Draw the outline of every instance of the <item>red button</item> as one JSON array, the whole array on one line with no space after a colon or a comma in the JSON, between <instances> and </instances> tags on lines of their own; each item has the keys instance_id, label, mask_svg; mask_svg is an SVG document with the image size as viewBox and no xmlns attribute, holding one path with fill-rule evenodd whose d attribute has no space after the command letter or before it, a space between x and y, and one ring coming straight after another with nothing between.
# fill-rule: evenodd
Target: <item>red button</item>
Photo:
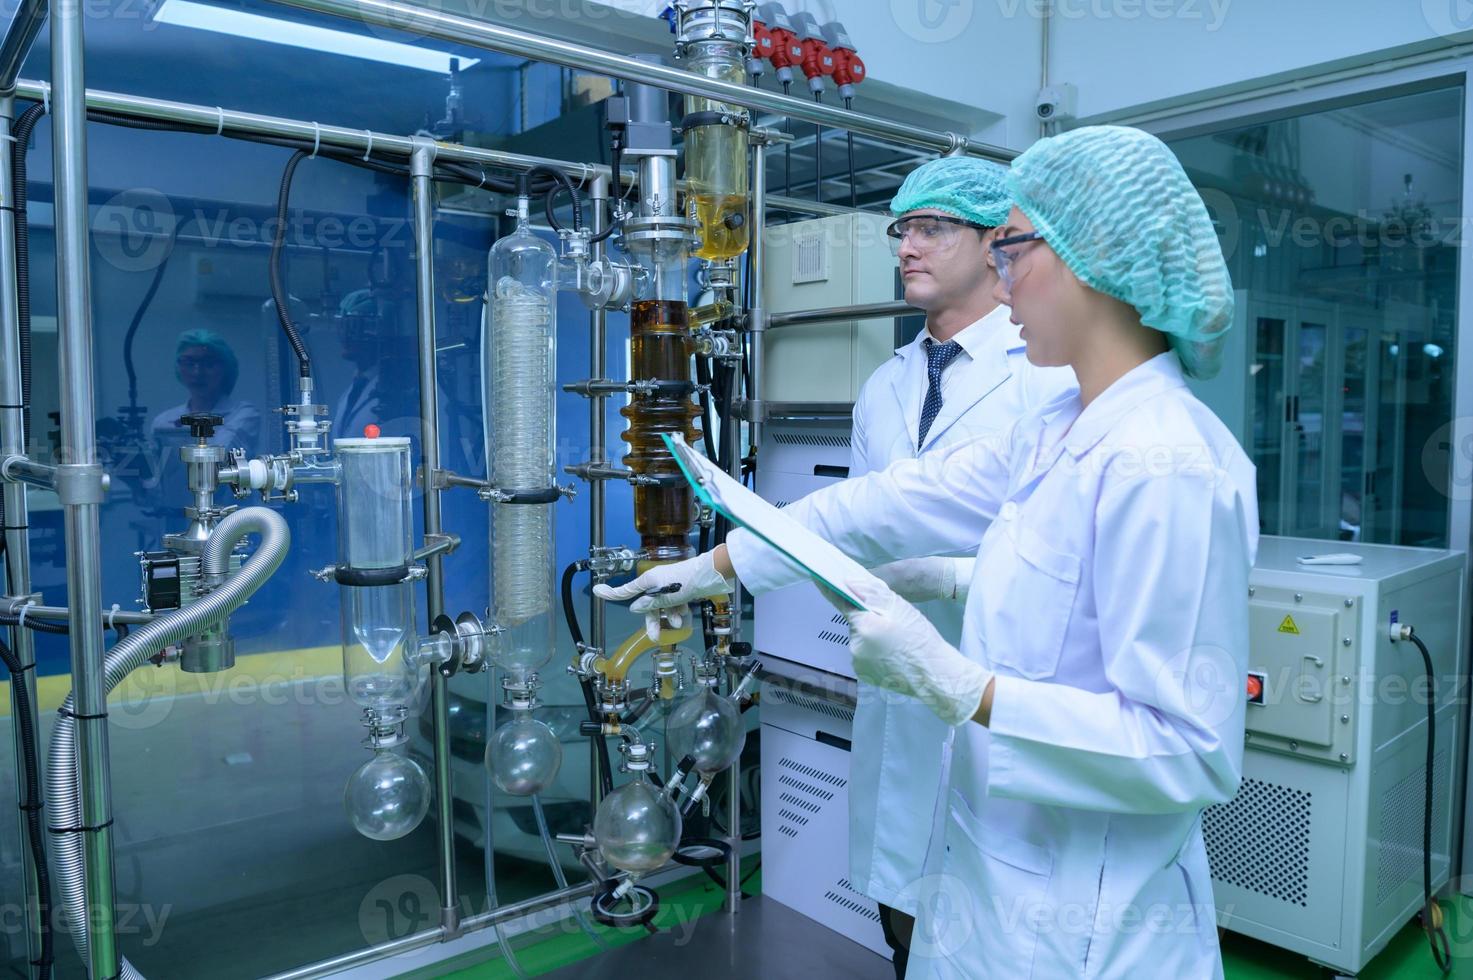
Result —
<instances>
[{"instance_id":1,"label":"red button","mask_svg":"<svg viewBox=\"0 0 1473 980\"><path fill-rule=\"evenodd\" d=\"M379 437L381 433L380 427L378 425L370 423L364 427L364 435L366 438L375 439Z\"/></svg>"},{"instance_id":2,"label":"red button","mask_svg":"<svg viewBox=\"0 0 1473 980\"><path fill-rule=\"evenodd\" d=\"M1261 701L1263 694L1263 682L1261 678L1250 674L1247 678L1246 689L1249 701Z\"/></svg>"}]
</instances>

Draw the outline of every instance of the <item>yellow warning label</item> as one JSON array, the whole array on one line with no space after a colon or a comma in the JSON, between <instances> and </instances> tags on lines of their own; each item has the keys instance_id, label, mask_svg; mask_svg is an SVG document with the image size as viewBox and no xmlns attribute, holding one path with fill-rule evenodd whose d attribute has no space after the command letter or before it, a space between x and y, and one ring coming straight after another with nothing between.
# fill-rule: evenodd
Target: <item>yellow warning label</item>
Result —
<instances>
[{"instance_id":1,"label":"yellow warning label","mask_svg":"<svg viewBox=\"0 0 1473 980\"><path fill-rule=\"evenodd\" d=\"M1300 635L1300 631L1291 615L1286 615L1278 628L1278 632L1296 635Z\"/></svg>"}]
</instances>

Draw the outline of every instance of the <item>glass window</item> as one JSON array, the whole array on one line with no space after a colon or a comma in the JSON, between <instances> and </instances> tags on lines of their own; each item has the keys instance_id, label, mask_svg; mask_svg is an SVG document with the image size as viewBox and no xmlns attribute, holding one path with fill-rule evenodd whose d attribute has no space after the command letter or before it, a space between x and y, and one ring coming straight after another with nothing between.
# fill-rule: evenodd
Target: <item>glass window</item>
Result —
<instances>
[{"instance_id":1,"label":"glass window","mask_svg":"<svg viewBox=\"0 0 1473 980\"><path fill-rule=\"evenodd\" d=\"M1260 516L1263 533L1426 546L1447 546L1448 471L1434 450L1452 416L1462 169L1462 86L1452 86L1297 114L1169 141L1206 200L1219 230L1238 294L1240 325L1227 365L1235 374L1202 389L1204 398L1233 426L1258 467Z\"/></svg>"}]
</instances>

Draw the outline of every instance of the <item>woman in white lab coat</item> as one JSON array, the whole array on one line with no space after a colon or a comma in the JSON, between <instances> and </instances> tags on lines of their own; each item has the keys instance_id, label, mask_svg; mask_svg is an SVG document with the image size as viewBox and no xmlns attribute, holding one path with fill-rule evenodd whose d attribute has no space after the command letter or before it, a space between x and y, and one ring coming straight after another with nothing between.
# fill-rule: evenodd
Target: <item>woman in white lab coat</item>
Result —
<instances>
[{"instance_id":1,"label":"woman in white lab coat","mask_svg":"<svg viewBox=\"0 0 1473 980\"><path fill-rule=\"evenodd\" d=\"M913 607L876 579L848 584L867 609L847 608L856 672L866 682L918 698L960 731L941 868L915 885L921 913L913 939L909 977L1219 977L1222 971L1200 811L1235 794L1242 769L1248 573L1257 547L1254 469L1227 429L1188 391L1182 374L1214 374L1216 349L1231 321L1233 291L1205 206L1168 149L1151 135L1119 127L1089 127L1040 141L1014 161L1009 180L1015 207L996 246L1002 300L1011 304L1034 364L1073 366L1081 387L1008 432L825 489L790 506L785 512L867 566L979 545L960 651L946 643ZM735 533L724 550L647 572L625 589L646 591L680 583L680 590L638 600L636 611L682 603L727 588L732 571L754 592L783 586L799 576L751 535Z\"/></svg>"}]
</instances>

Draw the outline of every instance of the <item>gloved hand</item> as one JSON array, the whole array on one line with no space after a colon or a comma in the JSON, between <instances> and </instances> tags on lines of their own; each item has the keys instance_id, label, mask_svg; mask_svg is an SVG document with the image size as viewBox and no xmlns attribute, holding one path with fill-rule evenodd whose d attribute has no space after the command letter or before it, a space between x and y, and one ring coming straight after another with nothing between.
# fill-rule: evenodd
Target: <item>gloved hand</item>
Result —
<instances>
[{"instance_id":1,"label":"gloved hand","mask_svg":"<svg viewBox=\"0 0 1473 980\"><path fill-rule=\"evenodd\" d=\"M636 613L645 613L646 629L652 640L658 638L660 611L686 606L695 601L732 592L736 584L715 569L711 551L687 560L654 566L628 583L618 586L599 584L594 586L594 594L607 601L624 602L634 599L629 608ZM672 627L680 627L687 612L666 612L665 617Z\"/></svg>"},{"instance_id":2,"label":"gloved hand","mask_svg":"<svg viewBox=\"0 0 1473 980\"><path fill-rule=\"evenodd\" d=\"M961 725L976 714L993 673L969 659L944 640L925 616L889 588L866 582L850 583L849 590L868 607L860 612L828 589L823 592L848 621L851 633L850 648L857 677L863 682L917 698L950 725Z\"/></svg>"},{"instance_id":3,"label":"gloved hand","mask_svg":"<svg viewBox=\"0 0 1473 980\"><path fill-rule=\"evenodd\" d=\"M975 562L974 558L928 557L895 561L869 570L903 599L913 603L942 599L950 601L966 602Z\"/></svg>"}]
</instances>

